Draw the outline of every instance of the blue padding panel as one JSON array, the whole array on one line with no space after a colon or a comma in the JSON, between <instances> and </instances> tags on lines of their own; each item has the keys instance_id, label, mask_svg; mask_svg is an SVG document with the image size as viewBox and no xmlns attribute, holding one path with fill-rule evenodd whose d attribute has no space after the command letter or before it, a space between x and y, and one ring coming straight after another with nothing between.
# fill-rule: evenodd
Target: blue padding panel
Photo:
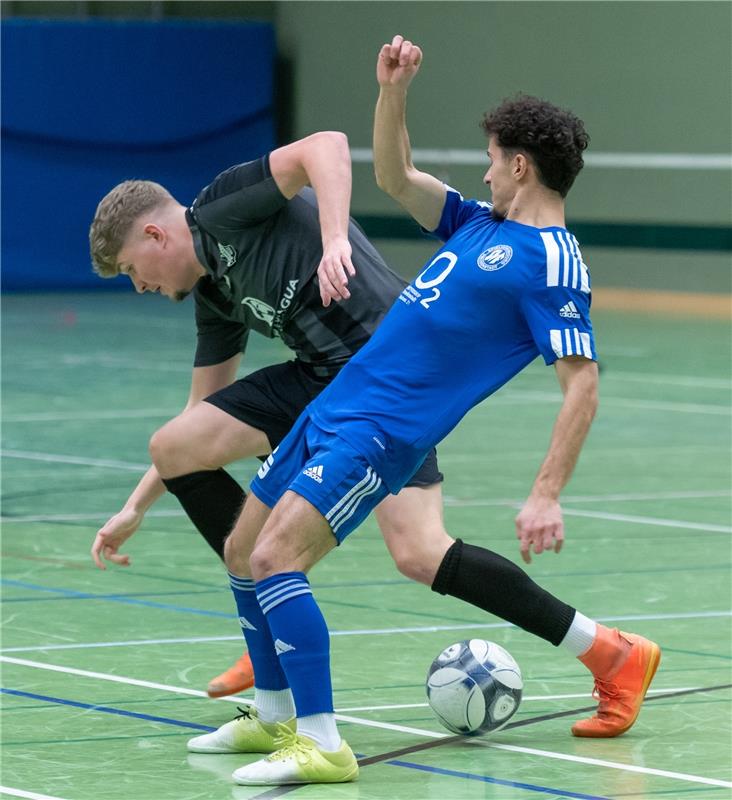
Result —
<instances>
[{"instance_id":1,"label":"blue padding panel","mask_svg":"<svg viewBox=\"0 0 732 800\"><path fill-rule=\"evenodd\" d=\"M2 261L4 290L96 287L119 283L99 280L90 270L87 233L97 202L113 185L127 178L147 178L162 183L185 204L221 170L234 163L253 158L274 147L273 96L274 32L266 23L227 23L57 22L12 19L2 24L2 124L3 134Z\"/></svg>"}]
</instances>

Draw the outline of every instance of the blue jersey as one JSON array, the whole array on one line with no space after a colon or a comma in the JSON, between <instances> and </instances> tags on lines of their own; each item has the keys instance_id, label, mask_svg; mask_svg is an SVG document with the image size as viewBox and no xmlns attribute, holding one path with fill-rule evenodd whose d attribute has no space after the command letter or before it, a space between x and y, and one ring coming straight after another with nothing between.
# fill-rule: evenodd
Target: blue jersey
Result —
<instances>
[{"instance_id":1,"label":"blue jersey","mask_svg":"<svg viewBox=\"0 0 732 800\"><path fill-rule=\"evenodd\" d=\"M498 389L541 354L548 365L570 354L596 359L590 317L590 280L575 237L562 227L538 228L494 217L489 204L467 199L448 187L445 205L435 235L445 243L419 275L403 292L367 344L353 357L336 378L306 410L318 428L338 435L366 457L392 493L398 492L418 467L427 452L450 432L471 408Z\"/></svg>"}]
</instances>

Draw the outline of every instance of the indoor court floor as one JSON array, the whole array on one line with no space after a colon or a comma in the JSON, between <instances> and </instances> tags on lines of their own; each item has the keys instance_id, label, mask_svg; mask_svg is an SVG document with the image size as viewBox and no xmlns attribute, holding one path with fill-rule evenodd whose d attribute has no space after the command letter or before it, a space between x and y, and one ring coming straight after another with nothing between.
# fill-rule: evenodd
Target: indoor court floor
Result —
<instances>
[{"instance_id":1,"label":"indoor court floor","mask_svg":"<svg viewBox=\"0 0 732 800\"><path fill-rule=\"evenodd\" d=\"M542 554L527 569L535 580L587 615L655 639L664 650L661 666L636 726L615 740L575 740L568 727L592 707L590 675L569 654L464 604L406 580L394 568L372 519L311 573L312 586L331 629L335 701L342 733L363 761L359 782L347 785L270 788L237 787L230 782L231 771L257 756L186 754L185 740L220 725L236 714L237 699L209 700L203 692L208 681L242 653L241 636L223 568L170 497L158 502L128 546L133 566L98 571L87 555L96 531L122 504L147 465L147 440L152 432L186 403L194 338L192 302L174 305L158 297L106 292L81 294L9 295L3 300L2 641L2 796L72 800L261 800L289 795L302 800L529 800L533 798L694 798L720 800L732 797L730 713L731 660L730 593L730 342L728 321L656 317L597 311L594 318L602 365L600 410L563 502L567 541L561 554ZM520 563L512 521L542 459L561 398L553 371L536 362L502 391L473 411L439 449L449 530L471 542L487 546ZM510 650L522 668L526 686L521 707L507 728L490 737L456 738L442 728L426 705L423 680L433 658L450 643L472 637L489 638ZM252 335L245 371L289 357L282 344ZM233 475L246 484L258 464L254 460L234 466Z\"/></svg>"}]
</instances>

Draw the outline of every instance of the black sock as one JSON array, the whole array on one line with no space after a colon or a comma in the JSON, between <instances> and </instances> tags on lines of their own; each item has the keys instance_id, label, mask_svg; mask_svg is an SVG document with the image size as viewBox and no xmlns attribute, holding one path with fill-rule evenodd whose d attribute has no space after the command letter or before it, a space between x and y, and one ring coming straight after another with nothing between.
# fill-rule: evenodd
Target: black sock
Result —
<instances>
[{"instance_id":1,"label":"black sock","mask_svg":"<svg viewBox=\"0 0 732 800\"><path fill-rule=\"evenodd\" d=\"M516 625L521 628L546 640L556 646L563 640L574 618L575 609L562 602L536 584L523 570L512 562L491 551L464 543L458 538L444 556L432 585L432 590L441 594L448 594L476 606Z\"/></svg>"},{"instance_id":2,"label":"black sock","mask_svg":"<svg viewBox=\"0 0 732 800\"><path fill-rule=\"evenodd\" d=\"M169 479L163 479L163 483L170 492L175 495L192 522L211 547L223 561L224 557L224 542L239 515L246 495L238 483L223 469L208 471L201 471Z\"/></svg>"}]
</instances>

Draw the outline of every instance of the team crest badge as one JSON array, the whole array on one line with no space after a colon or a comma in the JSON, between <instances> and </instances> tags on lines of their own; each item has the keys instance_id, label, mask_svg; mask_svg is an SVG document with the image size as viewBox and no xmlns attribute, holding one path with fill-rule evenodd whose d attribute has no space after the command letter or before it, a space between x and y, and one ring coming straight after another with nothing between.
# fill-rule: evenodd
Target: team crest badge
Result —
<instances>
[{"instance_id":1,"label":"team crest badge","mask_svg":"<svg viewBox=\"0 0 732 800\"><path fill-rule=\"evenodd\" d=\"M478 267L485 271L495 271L500 269L507 265L511 260L513 252L512 247L508 245L498 245L492 247L485 251L478 257L477 262Z\"/></svg>"}]
</instances>

